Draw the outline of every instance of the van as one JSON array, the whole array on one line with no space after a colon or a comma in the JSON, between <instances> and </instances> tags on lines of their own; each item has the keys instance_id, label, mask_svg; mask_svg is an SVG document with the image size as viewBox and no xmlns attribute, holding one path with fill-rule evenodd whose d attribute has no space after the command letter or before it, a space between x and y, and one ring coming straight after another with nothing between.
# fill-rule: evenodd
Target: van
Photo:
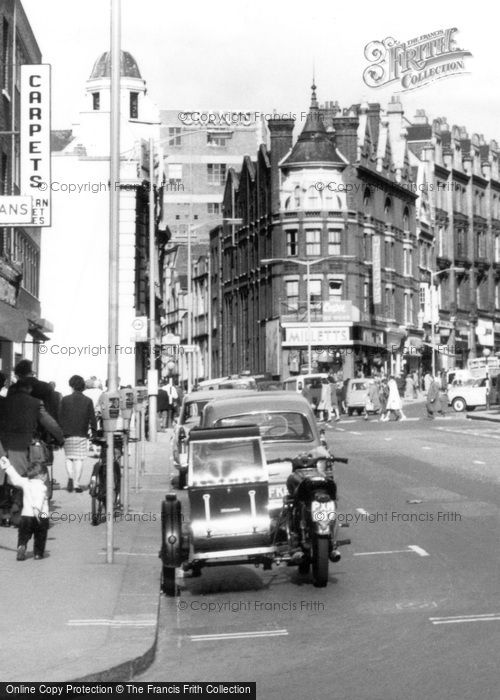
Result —
<instances>
[{"instance_id":1,"label":"van","mask_svg":"<svg viewBox=\"0 0 500 700\"><path fill-rule=\"evenodd\" d=\"M353 415L355 409L360 416L363 412L365 407L368 388L368 380L363 378L351 378L347 380L345 400L345 404L349 415Z\"/></svg>"},{"instance_id":2,"label":"van","mask_svg":"<svg viewBox=\"0 0 500 700\"><path fill-rule=\"evenodd\" d=\"M316 406L319 404L321 395L321 387L323 380L328 378L328 374L324 373L316 373L318 374L300 375L294 376L284 380L283 383L283 390L300 393L306 385L311 391L313 405Z\"/></svg>"}]
</instances>

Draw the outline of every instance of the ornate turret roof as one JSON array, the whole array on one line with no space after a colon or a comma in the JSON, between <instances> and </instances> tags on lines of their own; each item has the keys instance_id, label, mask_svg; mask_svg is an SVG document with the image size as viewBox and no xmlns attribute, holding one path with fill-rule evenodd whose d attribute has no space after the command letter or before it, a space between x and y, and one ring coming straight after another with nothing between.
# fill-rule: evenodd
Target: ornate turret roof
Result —
<instances>
[{"instance_id":1,"label":"ornate turret roof","mask_svg":"<svg viewBox=\"0 0 500 700\"><path fill-rule=\"evenodd\" d=\"M92 80L111 77L111 55L109 51L106 51L98 58L94 65L91 75L89 79ZM121 77L128 77L141 79L141 75L136 61L130 53L125 51L121 51L120 70Z\"/></svg>"},{"instance_id":2,"label":"ornate turret roof","mask_svg":"<svg viewBox=\"0 0 500 700\"><path fill-rule=\"evenodd\" d=\"M316 95L316 86L313 81L311 88L312 92L310 109L303 129L289 156L285 160L282 164L285 168L293 165L304 164L308 165L324 163L346 165L345 159L340 156L334 144L334 138L332 138L332 134L328 134L322 121L321 114Z\"/></svg>"}]
</instances>

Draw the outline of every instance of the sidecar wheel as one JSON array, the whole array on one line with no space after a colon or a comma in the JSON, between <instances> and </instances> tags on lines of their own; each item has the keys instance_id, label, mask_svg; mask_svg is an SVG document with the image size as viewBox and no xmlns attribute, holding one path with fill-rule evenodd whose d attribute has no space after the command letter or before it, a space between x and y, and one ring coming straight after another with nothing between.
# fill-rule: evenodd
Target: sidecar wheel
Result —
<instances>
[{"instance_id":1,"label":"sidecar wheel","mask_svg":"<svg viewBox=\"0 0 500 700\"><path fill-rule=\"evenodd\" d=\"M312 570L314 585L316 587L326 587L328 581L328 577L329 557L328 559L329 542L327 538L315 537L313 541L312 554Z\"/></svg>"},{"instance_id":2,"label":"sidecar wheel","mask_svg":"<svg viewBox=\"0 0 500 700\"><path fill-rule=\"evenodd\" d=\"M164 566L162 572L162 590L166 596L170 597L174 597L177 591L175 571L176 573L175 567L170 567Z\"/></svg>"}]
</instances>

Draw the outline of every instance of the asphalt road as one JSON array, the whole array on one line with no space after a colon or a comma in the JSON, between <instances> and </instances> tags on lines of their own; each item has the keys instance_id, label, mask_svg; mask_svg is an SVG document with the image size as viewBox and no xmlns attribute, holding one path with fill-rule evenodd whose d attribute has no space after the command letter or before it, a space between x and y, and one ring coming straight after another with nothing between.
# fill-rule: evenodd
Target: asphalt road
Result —
<instances>
[{"instance_id":1,"label":"asphalt road","mask_svg":"<svg viewBox=\"0 0 500 700\"><path fill-rule=\"evenodd\" d=\"M330 580L327 589L314 589L309 577L301 577L294 568L276 567L267 572L245 565L206 570L200 579L181 578L179 598L163 598L157 655L153 664L137 681L257 681L257 698L269 700L292 696L298 699L387 700L416 699L491 700L499 698L498 667L500 644L499 526L500 522L499 458L500 432L494 424L468 420L456 414L427 421L422 404L407 410L410 421L387 424L355 418L344 420L327 429L328 444L338 456L349 456L350 464L337 466L341 517L352 524L342 532L353 540L350 546L342 548L342 561L330 565Z\"/></svg>"}]
</instances>

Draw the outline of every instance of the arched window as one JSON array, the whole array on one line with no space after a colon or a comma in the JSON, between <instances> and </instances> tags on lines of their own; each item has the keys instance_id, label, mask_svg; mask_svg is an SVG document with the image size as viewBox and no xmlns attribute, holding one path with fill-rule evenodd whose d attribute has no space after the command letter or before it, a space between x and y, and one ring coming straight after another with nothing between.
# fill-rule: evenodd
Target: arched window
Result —
<instances>
[{"instance_id":1,"label":"arched window","mask_svg":"<svg viewBox=\"0 0 500 700\"><path fill-rule=\"evenodd\" d=\"M392 203L390 197L387 197L385 201L384 208L384 213L386 218L390 216L391 212Z\"/></svg>"},{"instance_id":2,"label":"arched window","mask_svg":"<svg viewBox=\"0 0 500 700\"><path fill-rule=\"evenodd\" d=\"M291 208L291 200L292 200L291 196L290 196L286 198L285 203L285 209L287 210Z\"/></svg>"},{"instance_id":3,"label":"arched window","mask_svg":"<svg viewBox=\"0 0 500 700\"><path fill-rule=\"evenodd\" d=\"M371 192L369 187L366 187L364 191L363 201L363 205L364 213L367 214L371 213Z\"/></svg>"},{"instance_id":4,"label":"arched window","mask_svg":"<svg viewBox=\"0 0 500 700\"><path fill-rule=\"evenodd\" d=\"M308 188L306 196L306 209L321 209L321 194L315 186L312 186Z\"/></svg>"},{"instance_id":5,"label":"arched window","mask_svg":"<svg viewBox=\"0 0 500 700\"><path fill-rule=\"evenodd\" d=\"M298 209L299 208L301 207L301 190L300 186L296 186L294 190L294 207Z\"/></svg>"},{"instance_id":6,"label":"arched window","mask_svg":"<svg viewBox=\"0 0 500 700\"><path fill-rule=\"evenodd\" d=\"M406 232L410 231L409 230L409 212L408 207L405 207L403 214L403 230Z\"/></svg>"}]
</instances>

